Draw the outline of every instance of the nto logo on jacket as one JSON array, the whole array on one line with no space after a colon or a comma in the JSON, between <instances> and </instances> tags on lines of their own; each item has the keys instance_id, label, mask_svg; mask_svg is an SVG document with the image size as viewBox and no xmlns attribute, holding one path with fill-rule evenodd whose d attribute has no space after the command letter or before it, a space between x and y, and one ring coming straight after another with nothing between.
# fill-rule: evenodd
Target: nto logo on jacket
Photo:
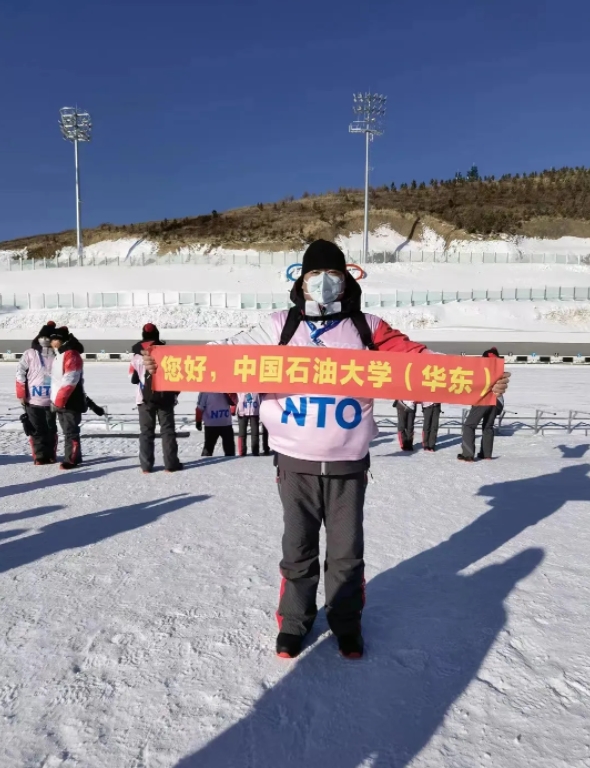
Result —
<instances>
[{"instance_id":1,"label":"nto logo on jacket","mask_svg":"<svg viewBox=\"0 0 590 768\"><path fill-rule=\"evenodd\" d=\"M50 397L51 387L52 386L48 385L46 386L32 386L31 391L32 397Z\"/></svg>"},{"instance_id":2,"label":"nto logo on jacket","mask_svg":"<svg viewBox=\"0 0 590 768\"><path fill-rule=\"evenodd\" d=\"M349 430L356 428L362 422L362 409L360 404L357 400L350 398L345 398L338 401L333 397L308 397L302 396L298 398L286 397L285 405L281 419L281 424L289 424L289 418L293 417L294 423L301 427L305 426L308 415L308 405L318 407L315 414L316 422L315 427L322 429L326 428L328 420L342 429ZM295 400L299 400L299 405L295 405Z\"/></svg>"},{"instance_id":3,"label":"nto logo on jacket","mask_svg":"<svg viewBox=\"0 0 590 768\"><path fill-rule=\"evenodd\" d=\"M228 407L227 409L209 410L209 415L211 419L220 419L224 418L226 419L230 417L230 411Z\"/></svg>"}]
</instances>

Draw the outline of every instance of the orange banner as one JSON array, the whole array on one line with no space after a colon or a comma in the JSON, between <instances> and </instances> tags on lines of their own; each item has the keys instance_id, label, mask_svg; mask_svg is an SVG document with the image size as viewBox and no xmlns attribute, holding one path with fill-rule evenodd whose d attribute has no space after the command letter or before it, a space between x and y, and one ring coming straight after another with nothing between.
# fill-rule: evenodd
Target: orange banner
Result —
<instances>
[{"instance_id":1,"label":"orange banner","mask_svg":"<svg viewBox=\"0 0 590 768\"><path fill-rule=\"evenodd\" d=\"M244 392L295 394L318 394L468 405L483 405L496 404L491 388L503 373L504 363L502 359L445 355L398 353L317 347L212 345L200 346L155 346L150 349L158 367L153 384L157 391Z\"/></svg>"}]
</instances>

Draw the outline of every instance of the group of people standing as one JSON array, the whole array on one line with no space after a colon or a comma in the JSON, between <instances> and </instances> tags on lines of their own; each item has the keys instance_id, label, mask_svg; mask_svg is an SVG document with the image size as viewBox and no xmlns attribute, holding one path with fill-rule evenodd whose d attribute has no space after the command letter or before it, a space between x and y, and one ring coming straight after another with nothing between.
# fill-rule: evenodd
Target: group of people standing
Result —
<instances>
[{"instance_id":1,"label":"group of people standing","mask_svg":"<svg viewBox=\"0 0 590 768\"><path fill-rule=\"evenodd\" d=\"M398 400L393 403L397 410L397 425L400 448L405 452L414 452L414 431L415 421L418 405L422 406L423 416L422 444L425 452L435 453L442 408L441 404L428 402L420 403ZM501 415L504 409L504 398L500 396L496 398L496 404L488 406L472 406L462 427L462 450L457 459L466 462L474 462L476 457L476 430L481 422L482 428L482 439L480 449L477 455L478 459L492 459L494 440L494 428L496 419ZM483 352L483 357L500 356L496 346Z\"/></svg>"},{"instance_id":2,"label":"group of people standing","mask_svg":"<svg viewBox=\"0 0 590 768\"><path fill-rule=\"evenodd\" d=\"M174 410L180 393L153 391L151 375L145 369L143 353L152 346L166 344L160 338L159 330L155 324L147 323L142 330L142 340L132 347L133 354L129 371L132 384L136 385L136 402L139 415L140 432L139 447L140 467L146 475L154 470L154 451L157 422L160 426L164 464L166 472L177 472L184 468L178 458L178 447L175 428ZM247 455L247 430L250 425L252 456L260 455L260 432L262 432L263 454L270 455L268 432L260 422L260 395L256 393L200 393L195 412L195 424L198 431L204 431L203 457L213 456L217 443L221 438L224 456L236 456L236 449L232 418L237 412L239 425L238 452L241 457Z\"/></svg>"},{"instance_id":3,"label":"group of people standing","mask_svg":"<svg viewBox=\"0 0 590 768\"><path fill-rule=\"evenodd\" d=\"M16 378L16 394L24 409L21 419L30 442L34 462L37 466L57 463L58 432L57 427L58 420L64 437L64 457L59 469L70 470L78 466L82 460L80 429L82 414L91 408L99 414L105 412L93 403L84 391L83 364L82 354L84 347L66 326L58 327L50 320L39 332L32 342L31 348L25 351L18 363Z\"/></svg>"}]
</instances>

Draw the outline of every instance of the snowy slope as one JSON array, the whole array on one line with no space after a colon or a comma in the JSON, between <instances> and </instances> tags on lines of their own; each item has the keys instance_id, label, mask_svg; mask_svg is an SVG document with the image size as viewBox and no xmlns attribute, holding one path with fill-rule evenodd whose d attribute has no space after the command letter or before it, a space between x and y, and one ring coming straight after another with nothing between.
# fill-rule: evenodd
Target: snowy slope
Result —
<instances>
[{"instance_id":1,"label":"snowy slope","mask_svg":"<svg viewBox=\"0 0 590 768\"><path fill-rule=\"evenodd\" d=\"M2 768L359 768L531 768L569 768L590 765L590 660L587 641L590 606L588 567L589 439L500 438L497 461L465 466L456 462L456 438L444 438L437 454L400 455L391 434L377 439L366 509L367 604L364 621L368 651L364 661L349 664L338 657L321 615L305 655L294 663L277 660L272 653L282 518L270 459L196 460L196 443L182 440L183 475L139 474L134 441L86 440L87 466L73 474L30 466L23 436L1 434L0 507L0 751ZM519 370L509 404L584 402L590 380L587 370ZM89 390L114 406L131 402L123 366L88 366ZM9 366L0 369L3 394Z\"/></svg>"},{"instance_id":2,"label":"snowy slope","mask_svg":"<svg viewBox=\"0 0 590 768\"><path fill-rule=\"evenodd\" d=\"M264 292L287 293L293 285L285 277L285 269L275 266L187 265L78 267L29 271L0 272L0 293L74 293L121 291ZM435 291L496 290L513 287L536 288L547 286L577 287L590 285L590 265L472 264L396 263L370 265L366 268L367 276L361 283L363 290L370 293L388 293L396 290Z\"/></svg>"},{"instance_id":3,"label":"snowy slope","mask_svg":"<svg viewBox=\"0 0 590 768\"><path fill-rule=\"evenodd\" d=\"M469 239L454 239L446 245L444 239L428 226L423 226L420 240L409 240L386 224L372 231L369 240L370 253L422 251L457 254L474 253L551 254L585 256L590 254L590 238L584 238L567 236L554 239L544 238L533 238L507 235L492 239L475 236ZM151 260L159 255L159 244L146 238L122 238L115 240L106 240L86 246L84 250L88 259L131 261ZM235 256L241 257L257 257L259 251L253 247L240 249L212 246L206 243L196 243L177 249L176 254L193 255L208 255L213 263ZM363 249L363 232L337 237L336 241L349 257L356 260ZM6 266L7 261L14 257L26 256L26 249L18 250L0 250L0 269ZM58 252L58 258L63 264L78 257L75 247L65 247ZM298 251L292 251L292 261L297 261Z\"/></svg>"}]
</instances>

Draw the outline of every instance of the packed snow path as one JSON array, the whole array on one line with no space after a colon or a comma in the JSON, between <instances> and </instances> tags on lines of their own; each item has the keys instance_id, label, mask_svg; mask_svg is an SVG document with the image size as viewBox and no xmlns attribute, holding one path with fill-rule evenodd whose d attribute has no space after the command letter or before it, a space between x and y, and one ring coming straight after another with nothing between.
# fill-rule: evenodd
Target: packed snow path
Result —
<instances>
[{"instance_id":1,"label":"packed snow path","mask_svg":"<svg viewBox=\"0 0 590 768\"><path fill-rule=\"evenodd\" d=\"M480 768L568 768L590 765L589 565L590 438L508 437L497 441L497 461L466 465L456 462L458 437L443 437L437 454L401 455L391 433L377 439L366 509L367 604L364 621L368 655L360 663L341 660L320 614L309 648L297 662L278 661L273 653L282 517L269 458L196 460L194 440L180 442L185 473L140 475L134 441L112 439L85 441L86 466L71 474L29 463L24 435L3 434L0 443L0 701L0 763L3 768L302 768ZM554 375L554 401L575 393L570 374L542 370L513 388L513 401L539 390L550 400L547 375ZM130 390L114 382L107 399L120 402ZM588 394L585 371L578 377L580 401ZM89 378L104 376L108 369L88 366Z\"/></svg>"}]
</instances>

